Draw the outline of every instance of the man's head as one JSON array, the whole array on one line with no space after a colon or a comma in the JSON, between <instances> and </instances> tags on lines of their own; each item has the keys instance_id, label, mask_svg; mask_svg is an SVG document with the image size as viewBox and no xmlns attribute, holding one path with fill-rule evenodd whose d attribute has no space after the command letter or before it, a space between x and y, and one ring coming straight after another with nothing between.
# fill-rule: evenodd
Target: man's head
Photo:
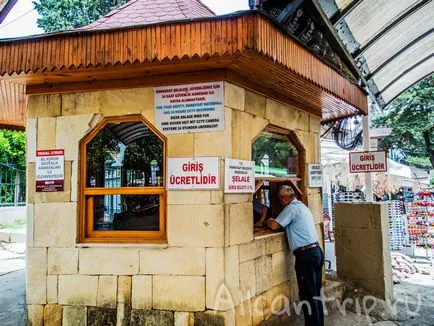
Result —
<instances>
[{"instance_id":1,"label":"man's head","mask_svg":"<svg viewBox=\"0 0 434 326\"><path fill-rule=\"evenodd\" d=\"M280 187L279 192L279 197L281 204L285 206L289 204L291 201L295 199L295 193L293 189L289 186L288 185L284 185Z\"/></svg>"}]
</instances>

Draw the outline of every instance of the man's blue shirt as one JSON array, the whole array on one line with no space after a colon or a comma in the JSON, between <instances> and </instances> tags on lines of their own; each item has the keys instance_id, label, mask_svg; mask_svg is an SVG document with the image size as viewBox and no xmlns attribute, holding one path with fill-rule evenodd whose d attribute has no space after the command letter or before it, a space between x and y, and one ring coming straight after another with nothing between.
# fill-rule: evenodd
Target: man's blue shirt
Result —
<instances>
[{"instance_id":1,"label":"man's blue shirt","mask_svg":"<svg viewBox=\"0 0 434 326\"><path fill-rule=\"evenodd\" d=\"M313 217L308 207L298 200L294 199L285 207L276 219L276 221L285 229L291 251L293 251L303 246L318 242L318 238L314 223Z\"/></svg>"}]
</instances>

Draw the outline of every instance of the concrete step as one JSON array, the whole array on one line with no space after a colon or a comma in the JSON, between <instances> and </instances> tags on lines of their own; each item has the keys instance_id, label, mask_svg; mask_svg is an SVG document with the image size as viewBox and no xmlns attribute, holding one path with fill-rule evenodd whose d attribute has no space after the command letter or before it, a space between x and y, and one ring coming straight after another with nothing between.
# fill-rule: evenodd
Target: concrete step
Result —
<instances>
[{"instance_id":1,"label":"concrete step","mask_svg":"<svg viewBox=\"0 0 434 326\"><path fill-rule=\"evenodd\" d=\"M345 288L345 283L341 281L337 281L327 280L324 286L323 285L323 289L325 300L325 306L329 315L338 310L338 303L341 304L344 298Z\"/></svg>"},{"instance_id":2,"label":"concrete step","mask_svg":"<svg viewBox=\"0 0 434 326\"><path fill-rule=\"evenodd\" d=\"M13 229L3 228L5 229L0 229L0 241L6 242L21 243L26 243L26 228L21 228Z\"/></svg>"}]
</instances>

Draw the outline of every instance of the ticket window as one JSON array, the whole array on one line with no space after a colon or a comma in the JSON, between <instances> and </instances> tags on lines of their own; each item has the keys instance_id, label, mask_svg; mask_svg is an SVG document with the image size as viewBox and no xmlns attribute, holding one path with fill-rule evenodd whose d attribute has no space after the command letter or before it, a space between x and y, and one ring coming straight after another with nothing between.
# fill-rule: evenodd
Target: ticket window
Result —
<instances>
[{"instance_id":1,"label":"ticket window","mask_svg":"<svg viewBox=\"0 0 434 326\"><path fill-rule=\"evenodd\" d=\"M276 133L264 131L255 139L252 145L252 158L255 163L255 192L253 196L253 214L254 228L255 236L272 232L258 222L259 214L261 205L266 208L267 213L265 219L276 218L283 208L280 203L279 196L279 190L282 185L290 185L294 190L298 199L303 201L303 186L301 177L301 169L304 152L297 142L290 141L293 139L288 133Z\"/></svg>"}]
</instances>

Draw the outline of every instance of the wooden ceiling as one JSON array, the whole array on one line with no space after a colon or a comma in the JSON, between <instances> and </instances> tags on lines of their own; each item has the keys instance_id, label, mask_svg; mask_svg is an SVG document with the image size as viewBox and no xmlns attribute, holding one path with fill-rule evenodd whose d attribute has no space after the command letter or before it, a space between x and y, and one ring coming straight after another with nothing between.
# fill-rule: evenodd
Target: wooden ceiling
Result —
<instances>
[{"instance_id":1,"label":"wooden ceiling","mask_svg":"<svg viewBox=\"0 0 434 326\"><path fill-rule=\"evenodd\" d=\"M37 37L12 40L0 40L0 74L2 94L18 94L4 90L15 85L14 92L25 84L27 94L87 91L91 90L193 82L207 79L228 80L285 102L291 101L306 111L322 117L323 122L350 115L367 113L367 101L365 92L285 33L270 19L256 10L231 15L121 29L98 31L77 31L48 34ZM24 123L24 108L15 104L26 102L5 100L0 103L3 112L9 112L0 116L4 123Z\"/></svg>"}]
</instances>

